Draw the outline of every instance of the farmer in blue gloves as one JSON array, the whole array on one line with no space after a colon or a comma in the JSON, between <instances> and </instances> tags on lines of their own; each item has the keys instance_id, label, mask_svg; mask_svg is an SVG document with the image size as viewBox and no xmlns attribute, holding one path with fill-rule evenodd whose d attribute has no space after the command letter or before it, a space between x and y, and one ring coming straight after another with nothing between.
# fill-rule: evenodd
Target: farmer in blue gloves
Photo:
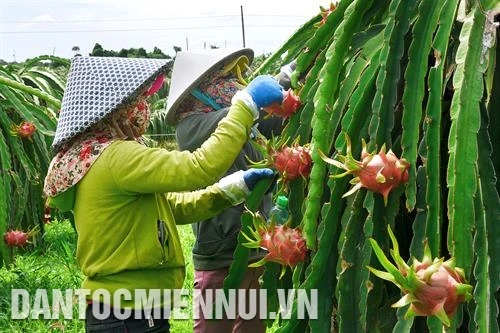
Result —
<instances>
[{"instance_id":1,"label":"farmer in blue gloves","mask_svg":"<svg viewBox=\"0 0 500 333\"><path fill-rule=\"evenodd\" d=\"M50 205L64 211L73 210L78 237L77 259L85 277L82 288L89 291L86 325L87 332L169 332L169 324L165 309L170 309L171 298L161 296L153 305L163 311L151 311L136 292L182 288L185 274L185 265L176 225L196 222L216 215L224 209L242 203L246 195L260 179L272 177L274 173L270 169L241 171L219 179L228 169L246 141L261 107L282 100L282 89L271 77L259 77L234 96L226 117L220 121L215 131L197 150L180 152L145 147L139 139L149 124L149 109L148 98L160 88L169 65L166 60L87 57L75 57L71 65L55 137L52 147L56 154L51 163L45 181L44 190ZM114 309L106 316L101 316L102 309ZM112 297L103 297L103 291ZM135 310L127 315L126 309Z\"/></svg>"},{"instance_id":2,"label":"farmer in blue gloves","mask_svg":"<svg viewBox=\"0 0 500 333\"><path fill-rule=\"evenodd\" d=\"M196 151L215 130L222 120L226 118L232 107L231 101L238 97L241 90L253 90L252 86L259 82L260 94L266 91L273 95L277 85L270 76L258 77L247 87L243 75L253 59L253 51L247 48L229 52L226 48L201 52L178 52L175 60L167 106L167 121L172 125L176 125L176 136L180 150ZM241 227L240 219L245 206L239 205L228 208L213 218L201 220L192 226L196 239L192 252L195 271L194 286L206 302L209 298L206 293L211 293L215 299L216 290L221 289L229 268L233 260L233 253L237 244L237 237ZM258 311L253 319L245 320L240 317L209 320L201 312L195 315L194 333L265 332L265 327L260 319ZM249 140L235 159L227 174L248 170L248 159L257 161L263 158ZM281 118L269 117L264 118L262 114L252 131L260 130L267 137L280 134L283 124ZM258 293L259 281L263 268L249 268L239 289L248 294L252 291ZM261 213L266 214L272 205L271 195L266 195L259 209ZM289 86L289 74L282 70L277 80ZM262 251L252 251L250 261L258 261L266 254Z\"/></svg>"}]
</instances>

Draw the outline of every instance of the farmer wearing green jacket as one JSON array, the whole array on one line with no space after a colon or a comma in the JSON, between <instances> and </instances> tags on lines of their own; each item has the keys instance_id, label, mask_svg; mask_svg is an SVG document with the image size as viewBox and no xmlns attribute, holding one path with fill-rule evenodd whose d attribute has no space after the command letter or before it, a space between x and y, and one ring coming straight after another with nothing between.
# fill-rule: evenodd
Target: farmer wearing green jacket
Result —
<instances>
[{"instance_id":1,"label":"farmer wearing green jacket","mask_svg":"<svg viewBox=\"0 0 500 333\"><path fill-rule=\"evenodd\" d=\"M219 124L213 135L195 152L183 152L149 148L142 144L140 138L149 124L148 97L160 88L170 64L164 60L86 57L76 57L71 65L53 146L55 154L45 180L44 190L50 205L64 211L72 210L78 235L77 259L85 277L82 288L90 292L86 323L87 332L167 332L169 328L168 320L163 315L168 311L160 311L161 319L153 316L159 313L146 311L153 307L170 310L171 298L162 293L150 303L139 295L152 295L152 291L181 288L184 280L185 266L178 234L175 225L189 223L208 218L233 205L240 203L259 179L272 176L272 170L235 173L210 186L226 172L246 140L260 108L282 99L281 87L268 77L257 77L246 89L235 95L229 113ZM137 311L128 312L116 310L145 309L144 313ZM110 304L114 311L108 312Z\"/></svg>"},{"instance_id":2,"label":"farmer wearing green jacket","mask_svg":"<svg viewBox=\"0 0 500 333\"><path fill-rule=\"evenodd\" d=\"M232 51L222 49L202 52L178 52L174 64L167 108L167 122L176 126L176 134L178 145L181 150L195 151L216 129L219 122L226 117L234 95L246 85L242 76L253 59L253 52L250 48ZM240 230L240 218L245 208L242 204L228 208L215 217L193 224L193 229L196 239L192 252L195 275L194 287L199 291L205 302L210 299L209 292L215 300L216 290L222 288L224 279L233 260L233 253L236 247L238 234ZM194 333L266 332L257 310L255 318L245 320L236 314L236 318L230 318L207 320L201 311L194 317ZM263 158L249 140L244 146L229 169L227 174L248 169L248 159L257 161ZM240 288L246 292L258 292L259 282L263 269L259 268L248 268ZM282 118L268 117L258 122L256 127L266 136L281 134ZM270 193L263 200L259 210L265 216L273 204ZM258 261L266 254L262 251L251 251L250 261ZM287 85L287 76L283 70L279 77L281 83Z\"/></svg>"}]
</instances>

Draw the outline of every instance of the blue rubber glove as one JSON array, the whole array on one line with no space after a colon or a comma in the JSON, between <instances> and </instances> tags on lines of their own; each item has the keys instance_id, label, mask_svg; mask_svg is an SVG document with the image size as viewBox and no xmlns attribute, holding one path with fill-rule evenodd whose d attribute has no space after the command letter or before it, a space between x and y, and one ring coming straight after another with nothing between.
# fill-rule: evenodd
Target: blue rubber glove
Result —
<instances>
[{"instance_id":1,"label":"blue rubber glove","mask_svg":"<svg viewBox=\"0 0 500 333\"><path fill-rule=\"evenodd\" d=\"M270 179L274 178L275 174L273 170L268 168L252 168L247 170L245 170L243 175L243 179L249 190L253 190L253 189L258 182L259 181L263 179Z\"/></svg>"},{"instance_id":2,"label":"blue rubber glove","mask_svg":"<svg viewBox=\"0 0 500 333\"><path fill-rule=\"evenodd\" d=\"M282 104L283 98L283 89L276 80L272 77L268 75L261 75L252 80L249 84L245 89L252 98L254 102L259 109L270 105L274 103Z\"/></svg>"}]
</instances>

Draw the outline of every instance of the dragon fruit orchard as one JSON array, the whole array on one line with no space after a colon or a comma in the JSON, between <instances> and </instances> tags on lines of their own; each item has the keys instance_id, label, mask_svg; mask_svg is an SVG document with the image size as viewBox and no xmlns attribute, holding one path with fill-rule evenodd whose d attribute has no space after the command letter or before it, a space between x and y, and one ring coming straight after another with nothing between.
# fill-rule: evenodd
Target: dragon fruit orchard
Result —
<instances>
[{"instance_id":1,"label":"dragon fruit orchard","mask_svg":"<svg viewBox=\"0 0 500 333\"><path fill-rule=\"evenodd\" d=\"M244 79L248 81L260 74L277 75L282 66L294 61L296 65L291 78L291 90L298 97L295 112L283 111L284 129L280 137L290 149L282 155L300 156L289 164L290 157L277 165L289 178L282 177L284 187L276 186L273 195L287 194L290 217L287 228L275 233L299 255L282 255L281 248L273 250L288 266L269 261L264 264L261 289L266 290L268 311L279 312L278 289L318 290L317 317L299 316L299 302L294 298L289 317L264 321L278 333L423 332L499 332L500 273L500 201L498 181L500 170L500 95L499 0L341 0L331 5L327 3L283 42L275 52L260 59ZM69 61L60 58L43 56L22 63L1 65L0 86L0 132L2 173L0 184L0 235L9 230L30 230L34 224L43 224L44 205L40 185L50 159L50 144L55 127ZM258 240L252 216L244 210L237 246L227 278L232 289L238 289L248 267L251 250L243 245ZM250 194L245 206L255 215L266 189ZM34 128L25 127L22 133L28 140L9 132L24 121L32 123ZM4 240L0 244L1 263L11 251ZM399 248L392 248L387 226L391 226ZM377 258L382 258L380 250L391 260L388 271ZM361 164L364 171L353 171L354 160ZM419 258L404 263L400 258ZM347 163L348 147L353 160ZM329 158L341 164L327 163Z\"/></svg>"}]
</instances>

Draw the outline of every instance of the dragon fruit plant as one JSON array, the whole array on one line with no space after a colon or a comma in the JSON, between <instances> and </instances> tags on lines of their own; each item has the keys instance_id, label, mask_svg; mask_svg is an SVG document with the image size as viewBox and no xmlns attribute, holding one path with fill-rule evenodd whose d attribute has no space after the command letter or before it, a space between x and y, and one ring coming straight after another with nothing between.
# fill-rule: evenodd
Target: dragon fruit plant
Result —
<instances>
[{"instance_id":1,"label":"dragon fruit plant","mask_svg":"<svg viewBox=\"0 0 500 333\"><path fill-rule=\"evenodd\" d=\"M394 266L387 258L378 244L374 239L370 239L371 244L378 259L387 272L381 271L368 266L368 268L375 276L391 282L398 286L402 291L404 295L399 301L391 306L400 307L410 305L405 315L406 319L416 316L437 316L445 326L450 327L450 319L455 313L459 304L472 298L472 286L465 283L464 273L462 269L455 267L454 257L446 261L442 258L432 259L430 248L427 243L424 248L424 256L422 261L415 259L410 267L400 256L398 243L389 225L388 230L393 246L390 252L397 266Z\"/></svg>"},{"instance_id":2,"label":"dragon fruit plant","mask_svg":"<svg viewBox=\"0 0 500 333\"><path fill-rule=\"evenodd\" d=\"M242 234L249 242L242 244L246 247L251 248L261 248L268 252L266 256L259 261L248 266L251 267L257 267L262 266L267 262L275 262L282 265L281 278L284 274L287 266L293 268L299 263L306 259L307 251L306 243L299 228L291 228L286 225L277 225L272 219L268 224L262 216L258 213L252 213L254 230L251 230L251 235Z\"/></svg>"},{"instance_id":3,"label":"dragon fruit plant","mask_svg":"<svg viewBox=\"0 0 500 333\"><path fill-rule=\"evenodd\" d=\"M0 268L12 259L12 254L17 248L8 246L25 244L25 235L17 233L9 233L9 230L30 230L37 226L43 231L43 224L44 202L41 184L45 178L52 154L50 147L57 124L57 112L61 107L61 100L64 90L67 70L70 65L70 60L53 56L41 56L18 63L6 64L0 64L0 121L1 163L0 212ZM31 237L29 241L38 241Z\"/></svg>"},{"instance_id":4,"label":"dragon fruit plant","mask_svg":"<svg viewBox=\"0 0 500 333\"><path fill-rule=\"evenodd\" d=\"M291 87L300 97L301 106L287 121L281 137L311 148L312 165L306 180L290 181L286 186L291 221L288 226L299 225L309 251L307 260L295 266L292 279L282 279L278 287L322 290L317 297L320 310L316 318L305 318L299 315L297 300L293 304L291 318L267 323L281 333L304 332L438 332L449 331L500 332L500 282L499 229L500 201L498 182L500 171L499 127L500 123L500 68L499 1L488 0L452 1L419 0L405 1L342 0L330 5L326 3L252 73L250 79L263 74L277 74L282 65L294 61L296 66L290 77ZM372 237L383 245L392 243L385 227L398 225L401 252L420 260L394 265L394 271L382 275L386 280L375 278L366 268L373 261ZM279 273L271 262L261 276L270 306L278 303L275 291ZM250 251L240 251L234 255L233 270L243 277ZM396 300L402 297L407 306L396 311L387 300ZM470 297L470 288L466 283L474 284L473 304L456 306ZM403 315L408 310L415 315L431 316L405 320ZM433 259L425 243L434 257L450 256L455 260ZM240 286L233 273L231 288ZM393 287L392 280L396 281L403 291ZM362 139L368 143L363 152ZM275 145L277 152L283 146Z\"/></svg>"},{"instance_id":5,"label":"dragon fruit plant","mask_svg":"<svg viewBox=\"0 0 500 333\"><path fill-rule=\"evenodd\" d=\"M408 172L410 165L404 158L400 159L390 150L386 153L385 144L377 154L367 152L365 140L362 141L362 146L361 161L356 160L352 155L351 150L351 143L349 138L346 134L347 147L347 151L346 155L337 155L339 160L331 159L320 153L321 157L324 161L337 167L346 170L344 173L332 176L332 178L339 178L349 174L355 175L355 177L351 182L354 186L343 196L349 196L361 188L365 188L373 192L382 194L386 206L389 194L392 190L402 184L407 182L409 177Z\"/></svg>"}]
</instances>

